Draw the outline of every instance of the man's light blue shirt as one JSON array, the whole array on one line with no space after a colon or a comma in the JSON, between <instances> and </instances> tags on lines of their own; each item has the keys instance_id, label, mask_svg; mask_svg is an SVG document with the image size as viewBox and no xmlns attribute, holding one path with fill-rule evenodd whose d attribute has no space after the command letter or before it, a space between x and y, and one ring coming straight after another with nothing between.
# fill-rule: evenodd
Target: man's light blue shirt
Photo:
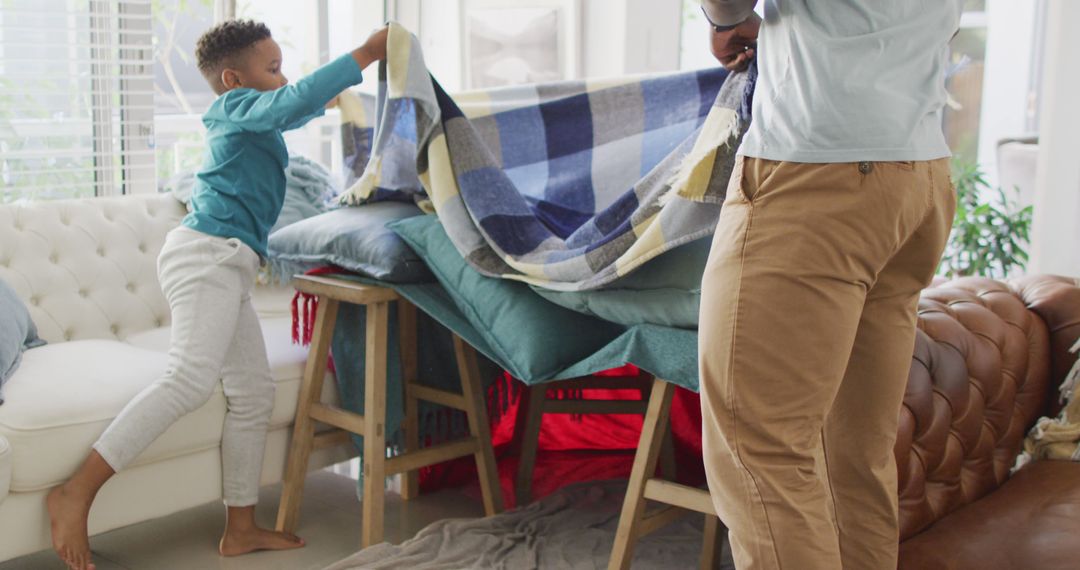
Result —
<instances>
[{"instance_id":1,"label":"man's light blue shirt","mask_svg":"<svg viewBox=\"0 0 1080 570\"><path fill-rule=\"evenodd\" d=\"M942 131L942 113L947 100L945 74L948 64L948 43L959 27L962 0L765 0L757 50L759 74L753 104L753 121L739 152L743 155L774 160L819 163L866 161L919 161L946 157L951 154ZM735 24L749 16L758 0L701 0L712 22L721 25Z\"/></svg>"}]
</instances>

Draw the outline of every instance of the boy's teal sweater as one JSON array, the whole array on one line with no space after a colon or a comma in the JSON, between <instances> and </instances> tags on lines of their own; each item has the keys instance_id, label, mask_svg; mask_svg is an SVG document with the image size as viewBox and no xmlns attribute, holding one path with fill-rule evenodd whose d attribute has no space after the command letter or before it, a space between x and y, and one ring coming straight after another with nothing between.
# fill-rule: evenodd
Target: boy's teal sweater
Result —
<instances>
[{"instance_id":1,"label":"boy's teal sweater","mask_svg":"<svg viewBox=\"0 0 1080 570\"><path fill-rule=\"evenodd\" d=\"M287 150L281 132L302 126L311 119L322 114L325 106L332 98L348 87L362 82L361 70L351 55L345 54L294 83L273 91L260 92L249 88L239 88L228 91L217 98L202 118L206 129L207 154L194 186L191 201L191 211L183 220L183 225L210 235L241 240L264 258L269 230L274 224L283 205L286 183L284 171L289 162Z\"/></svg>"}]
</instances>

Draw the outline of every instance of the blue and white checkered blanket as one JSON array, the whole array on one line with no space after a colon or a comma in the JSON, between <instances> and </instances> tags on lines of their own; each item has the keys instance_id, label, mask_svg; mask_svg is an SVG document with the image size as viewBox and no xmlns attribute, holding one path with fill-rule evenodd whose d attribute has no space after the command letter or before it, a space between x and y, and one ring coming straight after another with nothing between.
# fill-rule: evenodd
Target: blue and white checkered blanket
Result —
<instances>
[{"instance_id":1,"label":"blue and white checkered blanket","mask_svg":"<svg viewBox=\"0 0 1080 570\"><path fill-rule=\"evenodd\" d=\"M533 85L467 93L450 98L428 72L416 37L392 23L388 43L388 58L380 67L380 83L375 105L373 138L366 129L372 116L372 107L355 97L342 99L343 118L352 135L346 134L346 162L365 167L341 200L351 206L379 200L412 200L439 216L453 243L471 265L485 275L521 280L551 289L578 290L602 287L663 252L713 233L745 121L739 114L751 86L745 74L730 74L720 68L654 77Z\"/></svg>"}]
</instances>

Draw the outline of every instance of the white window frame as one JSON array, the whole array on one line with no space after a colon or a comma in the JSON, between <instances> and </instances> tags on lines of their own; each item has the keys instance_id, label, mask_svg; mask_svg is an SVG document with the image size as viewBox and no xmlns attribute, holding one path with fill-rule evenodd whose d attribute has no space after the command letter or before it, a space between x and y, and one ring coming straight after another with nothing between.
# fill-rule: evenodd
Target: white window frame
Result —
<instances>
[{"instance_id":1,"label":"white window frame","mask_svg":"<svg viewBox=\"0 0 1080 570\"><path fill-rule=\"evenodd\" d=\"M94 197L154 191L153 113L152 34L150 15L151 1L88 0L86 13L68 12L69 18L89 18L90 109L89 118L75 118L60 122L46 119L16 118L10 124L19 136L30 139L69 135L76 137L84 135L87 130L92 133L92 146L87 150L56 150L55 156L88 156L93 180L78 187L92 187ZM14 186L14 191L23 193L22 200L47 186ZM119 182L116 162L119 157Z\"/></svg>"}]
</instances>

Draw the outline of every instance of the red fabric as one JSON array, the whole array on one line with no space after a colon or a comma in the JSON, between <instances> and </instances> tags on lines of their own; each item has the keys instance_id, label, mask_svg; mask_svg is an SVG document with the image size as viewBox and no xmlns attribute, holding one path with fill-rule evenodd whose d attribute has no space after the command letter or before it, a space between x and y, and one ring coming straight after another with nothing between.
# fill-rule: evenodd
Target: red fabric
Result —
<instances>
[{"instance_id":1,"label":"red fabric","mask_svg":"<svg viewBox=\"0 0 1080 570\"><path fill-rule=\"evenodd\" d=\"M539 498L565 485L576 482L628 477L640 434L643 418L639 415L588 414L577 416L566 414L545 414L542 420L538 455L533 480L533 498ZM679 480L688 485L699 485L705 483L701 455L701 419L698 394L677 387L672 403L671 418ZM500 414L492 406L499 398L489 397L489 412L492 422L492 437L499 463L499 473L507 504L512 505L517 459L509 453L517 416L518 398L511 400L509 407ZM471 456L421 470L420 485L423 492L471 484L475 487L475 467ZM640 399L640 392L636 390L584 390L583 399ZM637 367L628 366L596 375L637 377Z\"/></svg>"}]
</instances>

